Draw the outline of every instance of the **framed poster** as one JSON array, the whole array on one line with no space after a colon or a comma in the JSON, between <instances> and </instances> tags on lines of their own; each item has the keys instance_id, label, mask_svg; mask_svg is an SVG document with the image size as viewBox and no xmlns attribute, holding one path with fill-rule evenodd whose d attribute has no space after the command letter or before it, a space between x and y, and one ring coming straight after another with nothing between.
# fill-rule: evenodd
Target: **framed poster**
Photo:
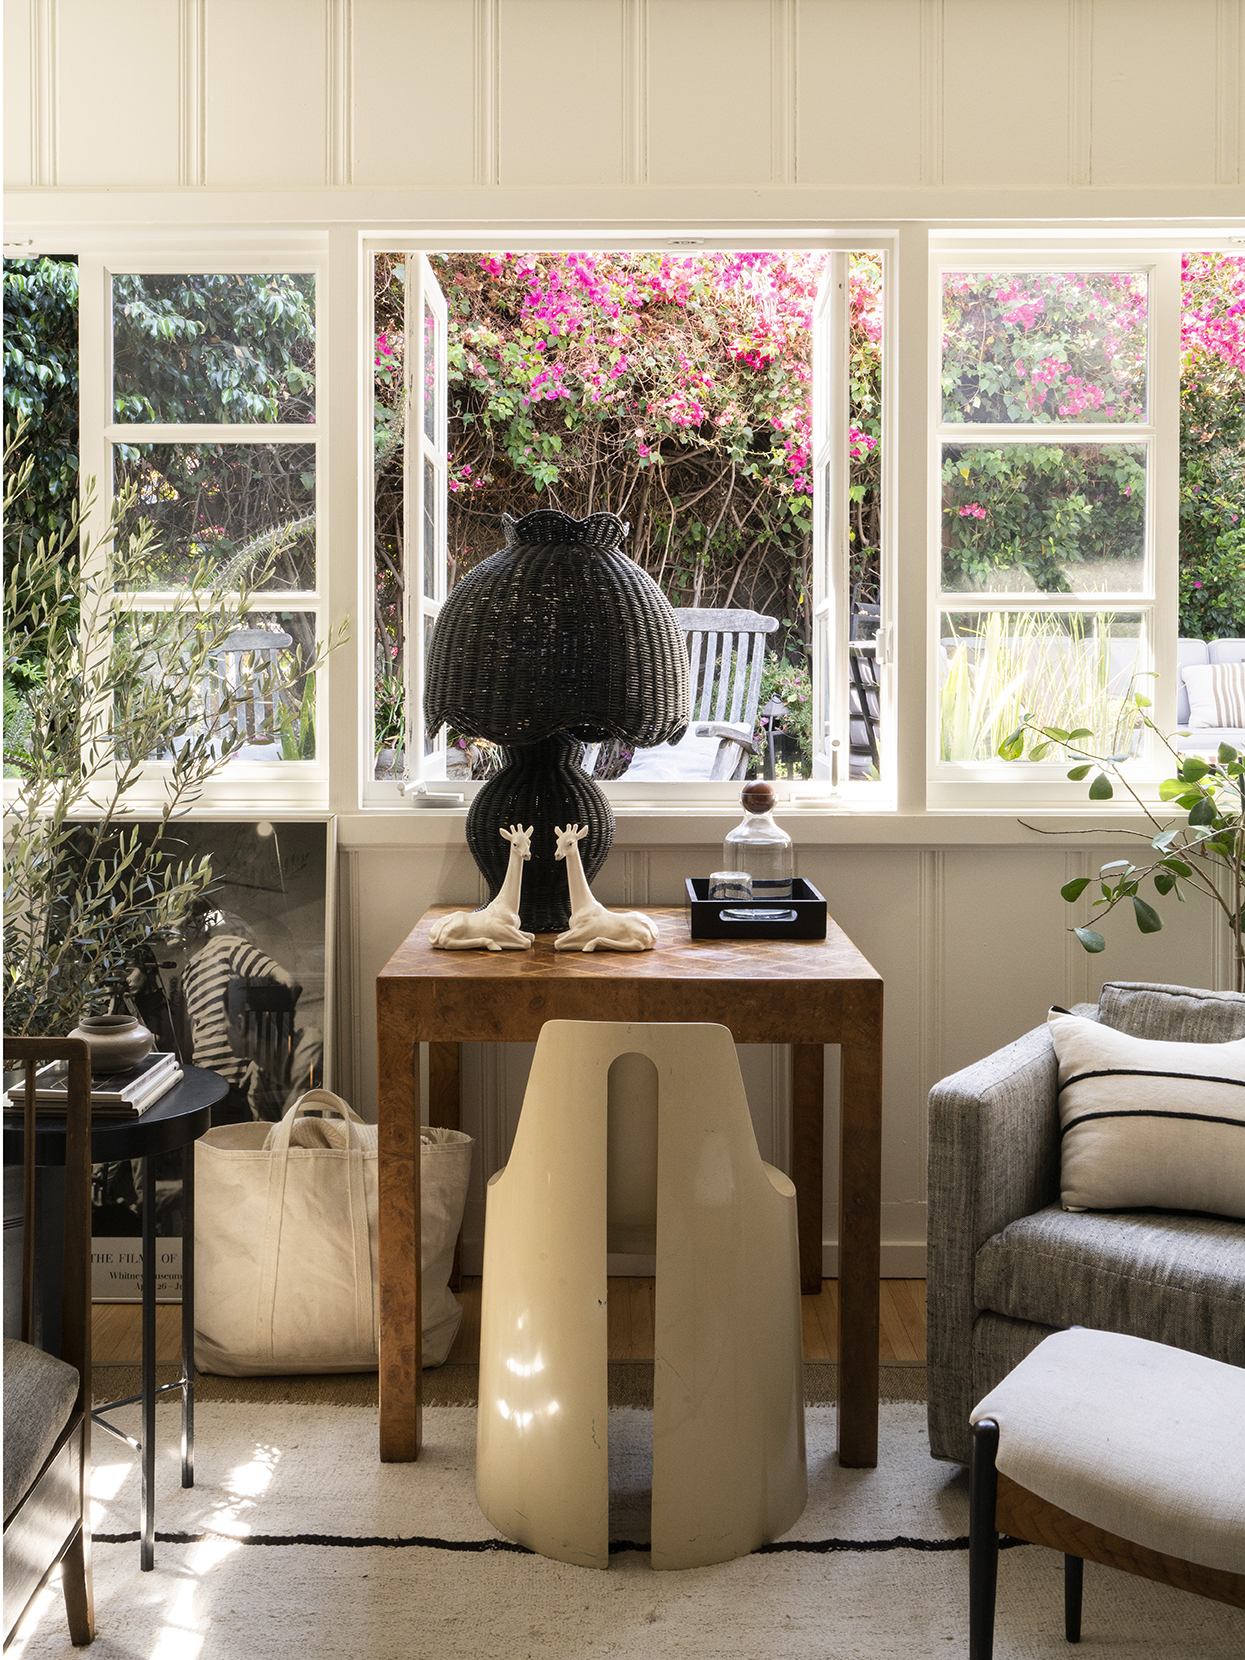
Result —
<instances>
[{"instance_id":1,"label":"framed poster","mask_svg":"<svg viewBox=\"0 0 1245 1660\"><path fill-rule=\"evenodd\" d=\"M183 1063L217 1072L229 1086L227 1097L213 1110L212 1123L277 1120L305 1089L331 1084L332 978L336 820L322 817L245 820L179 820L168 833L176 859L210 859L214 882L176 937L146 946L129 971L129 1007L156 1035L157 1048L173 1051ZM138 1162L113 1162L93 1167L93 1296L98 1302L140 1300L141 1199ZM159 1300L178 1301L181 1293L182 1155L178 1150L155 1160Z\"/></svg>"}]
</instances>

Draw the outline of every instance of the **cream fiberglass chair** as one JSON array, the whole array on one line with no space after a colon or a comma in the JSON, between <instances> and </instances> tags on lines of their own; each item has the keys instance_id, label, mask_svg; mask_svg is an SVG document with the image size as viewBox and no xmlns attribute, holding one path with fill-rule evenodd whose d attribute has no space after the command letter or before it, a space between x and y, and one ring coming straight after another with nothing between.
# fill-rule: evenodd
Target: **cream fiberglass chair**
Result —
<instances>
[{"instance_id":1,"label":"cream fiberglass chair","mask_svg":"<svg viewBox=\"0 0 1245 1660\"><path fill-rule=\"evenodd\" d=\"M655 1374L651 1540L653 1568L686 1568L730 1560L781 1534L796 1521L807 1503L795 1187L759 1157L732 1038L721 1026L550 1021L541 1030L510 1162L489 1183L484 1261L476 1493L484 1513L504 1533L546 1556L585 1566L609 1566L606 1252L656 1249Z\"/></svg>"}]
</instances>

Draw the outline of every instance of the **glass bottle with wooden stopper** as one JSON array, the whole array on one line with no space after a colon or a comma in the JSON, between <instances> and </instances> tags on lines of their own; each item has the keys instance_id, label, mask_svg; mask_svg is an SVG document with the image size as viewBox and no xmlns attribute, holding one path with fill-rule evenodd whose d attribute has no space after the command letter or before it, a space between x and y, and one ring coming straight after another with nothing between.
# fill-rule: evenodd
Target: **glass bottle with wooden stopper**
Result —
<instances>
[{"instance_id":1,"label":"glass bottle with wooden stopper","mask_svg":"<svg viewBox=\"0 0 1245 1660\"><path fill-rule=\"evenodd\" d=\"M740 797L744 810L744 818L724 838L723 869L737 871L747 871L752 878L752 899L791 899L794 873L793 844L790 836L773 820L776 793L769 782L753 781L745 784Z\"/></svg>"}]
</instances>

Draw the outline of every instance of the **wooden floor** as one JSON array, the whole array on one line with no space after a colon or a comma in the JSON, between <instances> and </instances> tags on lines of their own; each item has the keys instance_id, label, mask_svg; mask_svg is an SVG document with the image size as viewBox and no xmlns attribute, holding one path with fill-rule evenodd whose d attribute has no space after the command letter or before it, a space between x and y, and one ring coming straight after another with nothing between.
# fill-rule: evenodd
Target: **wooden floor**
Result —
<instances>
[{"instance_id":1,"label":"wooden floor","mask_svg":"<svg viewBox=\"0 0 1245 1660\"><path fill-rule=\"evenodd\" d=\"M881 1280L880 1363L894 1365L923 1365L925 1361L925 1280ZM654 1281L650 1278L614 1278L609 1281L609 1358L615 1360L652 1360L653 1354ZM95 1364L138 1364L141 1357L140 1307L135 1304L95 1304L93 1312L93 1357ZM802 1297L804 1355L809 1360L837 1360L838 1281L825 1279L819 1295ZM449 1360L476 1363L479 1351L480 1279L467 1277L459 1294L464 1307L463 1322ZM157 1309L157 1361L176 1364L180 1357L180 1306L162 1303Z\"/></svg>"}]
</instances>

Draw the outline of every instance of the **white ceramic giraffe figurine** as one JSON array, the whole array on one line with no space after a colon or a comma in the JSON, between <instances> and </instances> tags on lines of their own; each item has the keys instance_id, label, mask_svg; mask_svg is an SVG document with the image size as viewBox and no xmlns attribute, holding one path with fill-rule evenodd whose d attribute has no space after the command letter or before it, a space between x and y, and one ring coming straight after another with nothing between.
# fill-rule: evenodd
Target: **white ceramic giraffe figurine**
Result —
<instances>
[{"instance_id":1,"label":"white ceramic giraffe figurine","mask_svg":"<svg viewBox=\"0 0 1245 1660\"><path fill-rule=\"evenodd\" d=\"M618 951L641 951L654 949L658 937L656 925L642 911L614 912L601 905L591 893L581 862L578 844L588 833L588 827L572 824L563 829L555 826L557 838L555 859L566 861L571 908L570 927L555 940L555 950L593 952L599 948Z\"/></svg>"},{"instance_id":2,"label":"white ceramic giraffe figurine","mask_svg":"<svg viewBox=\"0 0 1245 1660\"><path fill-rule=\"evenodd\" d=\"M530 859L531 826L512 825L509 829L501 828L498 833L510 844L509 860L503 885L493 900L482 909L474 912L456 912L431 924L428 942L435 948L452 950L485 949L496 952L505 949L527 949L532 945L535 935L521 930L519 908L523 864Z\"/></svg>"}]
</instances>

